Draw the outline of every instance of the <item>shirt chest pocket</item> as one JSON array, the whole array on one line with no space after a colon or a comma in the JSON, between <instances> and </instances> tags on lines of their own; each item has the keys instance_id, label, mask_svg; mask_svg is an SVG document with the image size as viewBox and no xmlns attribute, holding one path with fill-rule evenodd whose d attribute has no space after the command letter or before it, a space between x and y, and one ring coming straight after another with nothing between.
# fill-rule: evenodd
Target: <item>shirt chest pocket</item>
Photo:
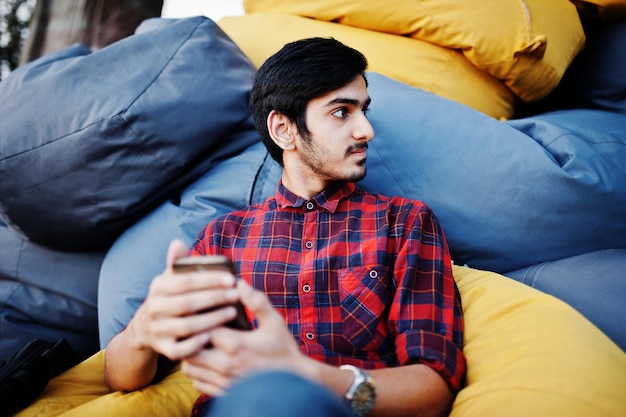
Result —
<instances>
[{"instance_id":1,"label":"shirt chest pocket","mask_svg":"<svg viewBox=\"0 0 626 417\"><path fill-rule=\"evenodd\" d=\"M392 285L391 268L380 265L339 269L338 273L339 285L338 284L341 306L343 335L355 350L365 351L377 350L385 341L387 337L386 317L392 296Z\"/></svg>"}]
</instances>

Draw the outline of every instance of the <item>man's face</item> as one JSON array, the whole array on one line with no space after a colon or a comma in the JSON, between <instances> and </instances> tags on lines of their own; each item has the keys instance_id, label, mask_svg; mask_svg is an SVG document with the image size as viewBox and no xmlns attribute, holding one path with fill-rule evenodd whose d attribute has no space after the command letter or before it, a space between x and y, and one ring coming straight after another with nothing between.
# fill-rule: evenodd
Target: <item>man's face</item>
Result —
<instances>
[{"instance_id":1,"label":"man's face","mask_svg":"<svg viewBox=\"0 0 626 417\"><path fill-rule=\"evenodd\" d=\"M327 185L337 181L357 181L363 178L366 172L367 143L374 137L374 131L365 114L370 102L364 77L358 76L355 80L343 87L310 101L307 107L306 116L306 123L310 133L307 139L298 137L298 145L300 160L309 170L309 175Z\"/></svg>"}]
</instances>

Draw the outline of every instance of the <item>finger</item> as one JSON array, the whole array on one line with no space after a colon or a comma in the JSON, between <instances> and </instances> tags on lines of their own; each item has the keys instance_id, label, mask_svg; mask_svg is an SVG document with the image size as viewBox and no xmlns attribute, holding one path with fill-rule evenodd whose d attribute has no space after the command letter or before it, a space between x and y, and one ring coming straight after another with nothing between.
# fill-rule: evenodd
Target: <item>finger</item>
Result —
<instances>
[{"instance_id":1,"label":"finger","mask_svg":"<svg viewBox=\"0 0 626 417\"><path fill-rule=\"evenodd\" d=\"M234 379L243 376L242 369L239 358L232 356L221 350L212 348L206 348L193 355L185 359L194 368L189 370L193 373L194 378L208 382L216 378L219 386L224 387Z\"/></svg>"},{"instance_id":2,"label":"finger","mask_svg":"<svg viewBox=\"0 0 626 417\"><path fill-rule=\"evenodd\" d=\"M171 360L176 361L195 355L205 347L210 340L210 335L206 331L183 339L175 340L168 338L167 339L157 340L156 346L156 350L167 357Z\"/></svg>"},{"instance_id":3,"label":"finger","mask_svg":"<svg viewBox=\"0 0 626 417\"><path fill-rule=\"evenodd\" d=\"M196 390L209 396L210 397L218 397L223 395L227 387L222 387L210 382L201 381L197 380L192 380L193 386Z\"/></svg>"},{"instance_id":4,"label":"finger","mask_svg":"<svg viewBox=\"0 0 626 417\"><path fill-rule=\"evenodd\" d=\"M168 338L172 340L179 340L188 338L199 333L205 332L222 326L236 316L236 308L230 305L199 314L193 314L181 317L161 317L154 319L150 322L150 331L154 338Z\"/></svg>"},{"instance_id":5,"label":"finger","mask_svg":"<svg viewBox=\"0 0 626 417\"><path fill-rule=\"evenodd\" d=\"M235 277L227 271L200 271L176 273L166 271L157 277L151 282L149 293L155 294L160 294L165 296L172 295L190 293L195 291L221 288L226 289L234 287Z\"/></svg>"},{"instance_id":6,"label":"finger","mask_svg":"<svg viewBox=\"0 0 626 417\"><path fill-rule=\"evenodd\" d=\"M167 270L173 273L173 264L176 259L187 256L188 255L188 251L183 241L179 239L174 239L176 240L171 241L168 248L166 260L167 260Z\"/></svg>"},{"instance_id":7,"label":"finger","mask_svg":"<svg viewBox=\"0 0 626 417\"><path fill-rule=\"evenodd\" d=\"M243 280L238 280L237 287L240 299L242 303L253 315L257 319L259 327L264 325L268 325L272 323L284 325L284 321L282 317L274 308L270 302L267 296L264 292L256 290Z\"/></svg>"},{"instance_id":8,"label":"finger","mask_svg":"<svg viewBox=\"0 0 626 417\"><path fill-rule=\"evenodd\" d=\"M250 346L254 339L254 331L245 331L233 329L224 326L215 329L211 331L212 344L216 349L211 350L215 352L214 355L222 354L226 358L221 358L215 362L215 367L228 374L238 372L234 369L235 365L244 366L247 358L246 353L251 351ZM231 357L241 359L235 359L236 363L230 360Z\"/></svg>"},{"instance_id":9,"label":"finger","mask_svg":"<svg viewBox=\"0 0 626 417\"><path fill-rule=\"evenodd\" d=\"M200 290L176 294L161 295L152 299L149 306L152 318L167 317L181 317L200 314L226 306L234 305L238 298L238 294L236 290L232 288L225 289L219 288L220 289Z\"/></svg>"},{"instance_id":10,"label":"finger","mask_svg":"<svg viewBox=\"0 0 626 417\"><path fill-rule=\"evenodd\" d=\"M184 375L192 379L194 386L200 391L212 395L220 395L232 382L232 378L209 366L215 362L212 353L213 349L203 349L195 355L189 357L183 360L181 369Z\"/></svg>"}]
</instances>

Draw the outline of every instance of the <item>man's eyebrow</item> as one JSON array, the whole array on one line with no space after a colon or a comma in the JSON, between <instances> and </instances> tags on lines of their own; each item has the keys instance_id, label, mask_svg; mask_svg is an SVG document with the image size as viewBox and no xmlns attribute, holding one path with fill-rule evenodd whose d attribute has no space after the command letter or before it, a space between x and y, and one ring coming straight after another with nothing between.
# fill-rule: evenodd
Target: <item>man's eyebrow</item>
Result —
<instances>
[{"instance_id":1,"label":"man's eyebrow","mask_svg":"<svg viewBox=\"0 0 626 417\"><path fill-rule=\"evenodd\" d=\"M366 108L370 105L371 101L371 98L369 97L363 102L357 99L349 98L338 97L328 102L326 106L332 106L338 104L346 104L351 105L357 107L361 107Z\"/></svg>"}]
</instances>

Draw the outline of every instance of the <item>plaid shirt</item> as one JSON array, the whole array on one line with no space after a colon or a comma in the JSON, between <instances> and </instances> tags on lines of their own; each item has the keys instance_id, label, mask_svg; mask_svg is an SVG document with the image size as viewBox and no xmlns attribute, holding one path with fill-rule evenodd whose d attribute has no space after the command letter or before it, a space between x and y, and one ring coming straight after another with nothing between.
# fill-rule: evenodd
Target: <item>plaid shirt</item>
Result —
<instances>
[{"instance_id":1,"label":"plaid shirt","mask_svg":"<svg viewBox=\"0 0 626 417\"><path fill-rule=\"evenodd\" d=\"M286 189L281 183L276 194L264 203L227 214L211 222L197 237L191 254L223 254L232 258L239 276L266 293L274 307L281 313L304 354L332 365L348 363L367 369L399 366L414 363L424 363L439 373L454 390L459 390L465 370L465 359L462 353L463 322L460 297L452 275L450 256L443 232L432 211L419 201L398 197L388 197L362 192L352 183L340 183L330 187L311 200L305 200Z\"/></svg>"}]
</instances>

